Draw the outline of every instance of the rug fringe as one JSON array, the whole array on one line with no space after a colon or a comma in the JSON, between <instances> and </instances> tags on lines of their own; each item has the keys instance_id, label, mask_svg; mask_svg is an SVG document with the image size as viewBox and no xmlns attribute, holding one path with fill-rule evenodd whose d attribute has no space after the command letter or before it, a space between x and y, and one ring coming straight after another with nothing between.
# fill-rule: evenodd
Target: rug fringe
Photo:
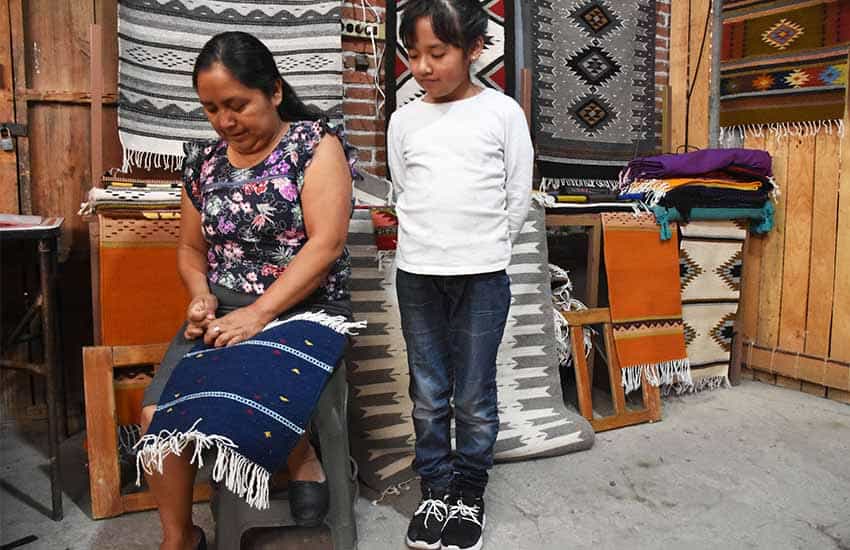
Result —
<instances>
[{"instance_id":1,"label":"rug fringe","mask_svg":"<svg viewBox=\"0 0 850 550\"><path fill-rule=\"evenodd\" d=\"M810 137L822 134L831 135L836 132L839 137L844 137L845 131L845 125L842 119L829 120L794 122L780 122L765 124L750 124L724 127L720 127L720 141L722 142L728 139L736 138L742 141L748 135L756 137L772 137L776 139L793 136Z\"/></svg>"},{"instance_id":2,"label":"rug fringe","mask_svg":"<svg viewBox=\"0 0 850 550\"><path fill-rule=\"evenodd\" d=\"M132 167L142 168L148 170L155 168L162 168L171 171L176 171L181 170L185 156L181 154L161 153L130 149L126 147L122 147L123 153L123 159L121 172L129 172Z\"/></svg>"},{"instance_id":3,"label":"rug fringe","mask_svg":"<svg viewBox=\"0 0 850 550\"><path fill-rule=\"evenodd\" d=\"M279 321L275 321L266 325L263 330L266 330L284 324L295 321L307 321L316 323L331 329L341 334L354 335L359 334L352 329L361 329L367 326L367 321L350 321L343 315L332 316L321 310L313 312L305 312Z\"/></svg>"},{"instance_id":4,"label":"rug fringe","mask_svg":"<svg viewBox=\"0 0 850 550\"><path fill-rule=\"evenodd\" d=\"M622 369L622 383L626 394L641 388L643 375L653 387L670 384L675 381L689 385L693 385L689 360L686 358L647 365L639 365L628 367Z\"/></svg>"},{"instance_id":5,"label":"rug fringe","mask_svg":"<svg viewBox=\"0 0 850 550\"><path fill-rule=\"evenodd\" d=\"M202 419L198 419L189 430L182 432L164 430L157 434L148 434L142 437L134 447L138 449L136 459L136 485L140 487L142 470L149 476L155 472L162 474L165 459L170 453L179 457L189 444L194 444L194 450L189 462L203 468L203 452L214 447L217 453L212 473L212 480L220 483L223 479L227 489L246 501L249 506L260 510L269 508L269 487L270 473L263 467L251 461L236 451L236 446L230 438L217 435L208 435L196 429Z\"/></svg>"}]
</instances>

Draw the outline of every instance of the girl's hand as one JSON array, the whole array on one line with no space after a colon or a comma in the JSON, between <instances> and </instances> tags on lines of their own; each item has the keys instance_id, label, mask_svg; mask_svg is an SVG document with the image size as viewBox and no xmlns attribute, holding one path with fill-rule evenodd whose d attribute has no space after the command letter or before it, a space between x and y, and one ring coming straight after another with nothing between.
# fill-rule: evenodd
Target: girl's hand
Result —
<instances>
[{"instance_id":1,"label":"girl's hand","mask_svg":"<svg viewBox=\"0 0 850 550\"><path fill-rule=\"evenodd\" d=\"M271 321L256 308L251 306L247 306L238 309L218 319L213 319L208 322L204 336L204 343L218 347L230 346L248 340L263 330L266 324Z\"/></svg>"},{"instance_id":2,"label":"girl's hand","mask_svg":"<svg viewBox=\"0 0 850 550\"><path fill-rule=\"evenodd\" d=\"M193 340L203 336L209 322L215 318L215 312L218 307L218 301L214 294L206 293L195 297L190 303L187 309L187 319L188 323L184 333L184 337L189 340Z\"/></svg>"}]
</instances>

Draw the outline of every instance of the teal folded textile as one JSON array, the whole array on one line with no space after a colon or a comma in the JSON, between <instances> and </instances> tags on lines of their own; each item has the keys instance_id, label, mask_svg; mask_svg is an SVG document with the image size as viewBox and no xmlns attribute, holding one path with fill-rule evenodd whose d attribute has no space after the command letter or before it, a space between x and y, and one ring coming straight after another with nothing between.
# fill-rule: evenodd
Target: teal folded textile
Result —
<instances>
[{"instance_id":1,"label":"teal folded textile","mask_svg":"<svg viewBox=\"0 0 850 550\"><path fill-rule=\"evenodd\" d=\"M737 220L746 219L750 220L750 231L757 234L765 234L773 228L775 209L771 201L767 201L762 208L693 208L687 220ZM660 227L661 240L667 240L671 238L670 222L682 221L684 218L677 209L660 206L654 206L652 210Z\"/></svg>"}]
</instances>

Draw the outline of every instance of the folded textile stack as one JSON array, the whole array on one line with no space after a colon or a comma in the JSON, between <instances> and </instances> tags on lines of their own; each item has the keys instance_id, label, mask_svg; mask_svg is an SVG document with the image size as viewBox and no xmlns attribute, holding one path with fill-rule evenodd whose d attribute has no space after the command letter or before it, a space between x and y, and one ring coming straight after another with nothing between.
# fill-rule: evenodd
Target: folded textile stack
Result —
<instances>
[{"instance_id":1,"label":"folded textile stack","mask_svg":"<svg viewBox=\"0 0 850 550\"><path fill-rule=\"evenodd\" d=\"M89 192L87 201L82 203L79 214L83 215L101 213L107 213L119 215L128 215L137 214L147 218L153 213L160 217L176 216L180 208L181 192L181 185L179 181L161 180L139 180L124 178L105 177L102 181L104 186L92 188Z\"/></svg>"},{"instance_id":2,"label":"folded textile stack","mask_svg":"<svg viewBox=\"0 0 850 550\"><path fill-rule=\"evenodd\" d=\"M669 238L669 222L696 219L752 219L751 230L758 233L768 232L773 226L773 206L769 200L777 191L772 175L770 155L766 151L743 149L709 149L685 154L671 154L637 159L629 163L621 176L619 199L640 201L652 209L662 227L662 238Z\"/></svg>"},{"instance_id":3,"label":"folded textile stack","mask_svg":"<svg viewBox=\"0 0 850 550\"><path fill-rule=\"evenodd\" d=\"M584 180L568 178L550 177L543 177L540 181L538 188L547 208L567 209L573 212L583 212L588 213L620 210L625 211L635 210L638 206L638 201L620 196L614 182L610 182L603 180Z\"/></svg>"}]
</instances>

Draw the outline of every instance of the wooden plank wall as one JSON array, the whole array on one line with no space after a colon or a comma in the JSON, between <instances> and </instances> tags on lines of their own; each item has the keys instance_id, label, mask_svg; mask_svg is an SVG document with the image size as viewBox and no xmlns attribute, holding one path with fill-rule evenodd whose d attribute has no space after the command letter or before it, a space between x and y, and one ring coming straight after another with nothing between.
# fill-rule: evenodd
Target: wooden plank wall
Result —
<instances>
[{"instance_id":1,"label":"wooden plank wall","mask_svg":"<svg viewBox=\"0 0 850 550\"><path fill-rule=\"evenodd\" d=\"M709 140L708 113L710 85L711 47L710 25L701 59L699 53L711 0L691 0L693 2L671 1L670 72L669 78L670 88L671 152L684 151L686 120L689 148L707 148ZM693 88L689 109L687 100L689 78ZM690 22L690 37L687 35Z\"/></svg>"},{"instance_id":2,"label":"wooden plank wall","mask_svg":"<svg viewBox=\"0 0 850 550\"><path fill-rule=\"evenodd\" d=\"M745 246L740 329L743 340L754 344L756 352L744 345L742 361L757 371L755 376L762 380L841 400L850 396L850 329L850 163L850 136L841 137L837 131L813 136L784 136L747 134L745 147L766 149L772 154L775 177L781 191L777 205L776 228L764 237L750 237ZM810 375L803 372L812 357L819 359Z\"/></svg>"},{"instance_id":3,"label":"wooden plank wall","mask_svg":"<svg viewBox=\"0 0 850 550\"><path fill-rule=\"evenodd\" d=\"M844 401L850 402L850 280L850 118L845 116L846 137L824 131L816 136L783 136L748 133L745 138L745 147L766 150L772 155L775 177L781 190L776 203L776 228L765 237L750 237L745 244L739 324L741 338L761 348L743 349L742 358L745 364L748 357L762 369L756 376L761 379ZM680 152L685 142L686 120L689 147L706 148L709 140L708 109L710 90L711 41L710 30L701 60L698 53L711 0L671 3L670 69L670 120L671 150ZM687 99L689 78L693 84L688 117ZM819 372L810 358L819 358L821 367ZM775 359L777 368L768 365Z\"/></svg>"},{"instance_id":4,"label":"wooden plank wall","mask_svg":"<svg viewBox=\"0 0 850 550\"><path fill-rule=\"evenodd\" d=\"M12 15L8 30L14 64L14 85L17 113L25 115L29 130L28 139L18 139L18 152L29 155L29 174L20 179L22 206L35 214L65 217L59 285L61 320L62 359L66 385L72 411L78 407L82 393L81 347L92 343L91 298L88 225L77 213L91 184L90 79L90 59L89 28L92 23L101 23L104 29L102 73L106 100L103 111L103 146L104 168L121 165L121 150L117 134L117 114L114 100L117 87L117 3L112 0L1 0L2 13ZM3 393L17 398L1 400L2 414L8 418L18 415L39 416L41 396L39 380L30 381L28 376L17 376L14 384L7 385ZM11 90L13 63L2 62L3 82ZM4 274L4 291L22 295L34 289L8 285ZM5 305L12 304L14 296L3 297ZM0 46L0 56L7 56L7 52ZM10 194L3 192L0 196L8 198ZM35 393L29 388L34 381Z\"/></svg>"}]
</instances>

